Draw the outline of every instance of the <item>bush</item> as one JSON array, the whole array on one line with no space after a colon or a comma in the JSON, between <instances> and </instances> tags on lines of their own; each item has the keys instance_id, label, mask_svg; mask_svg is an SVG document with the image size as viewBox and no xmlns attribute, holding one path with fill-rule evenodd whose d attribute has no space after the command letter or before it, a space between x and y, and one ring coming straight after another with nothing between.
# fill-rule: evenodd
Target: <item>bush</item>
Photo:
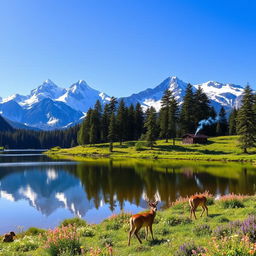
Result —
<instances>
[{"instance_id":1,"label":"bush","mask_svg":"<svg viewBox=\"0 0 256 256\"><path fill-rule=\"evenodd\" d=\"M172 217L167 218L165 221L166 224L170 226L174 226L182 224L187 224L192 222L191 219L186 217L184 218L172 216Z\"/></svg>"},{"instance_id":2,"label":"bush","mask_svg":"<svg viewBox=\"0 0 256 256\"><path fill-rule=\"evenodd\" d=\"M34 250L35 250L39 247L39 243L37 239L32 238L32 237L25 236L21 239L17 240L14 241L12 245L13 249L17 252L28 252Z\"/></svg>"},{"instance_id":3,"label":"bush","mask_svg":"<svg viewBox=\"0 0 256 256\"><path fill-rule=\"evenodd\" d=\"M41 234L43 234L47 231L46 230L34 227L33 227L29 228L29 229L25 231L25 235L29 235L34 236Z\"/></svg>"},{"instance_id":4,"label":"bush","mask_svg":"<svg viewBox=\"0 0 256 256\"><path fill-rule=\"evenodd\" d=\"M220 203L221 207L225 209L230 208L244 208L244 204L240 201L237 199L233 199L229 200L220 200Z\"/></svg>"},{"instance_id":5,"label":"bush","mask_svg":"<svg viewBox=\"0 0 256 256\"><path fill-rule=\"evenodd\" d=\"M87 225L86 221L80 218L76 217L74 218L66 219L60 223L59 227L65 226L69 226L70 225L78 227L87 226Z\"/></svg>"},{"instance_id":6,"label":"bush","mask_svg":"<svg viewBox=\"0 0 256 256\"><path fill-rule=\"evenodd\" d=\"M81 236L86 237L91 237L95 236L95 232L93 228L91 226L87 226L85 227L81 227L78 231Z\"/></svg>"},{"instance_id":7,"label":"bush","mask_svg":"<svg viewBox=\"0 0 256 256\"><path fill-rule=\"evenodd\" d=\"M118 230L122 227L121 223L115 222L109 222L108 224L107 222L106 229L107 230Z\"/></svg>"},{"instance_id":8,"label":"bush","mask_svg":"<svg viewBox=\"0 0 256 256\"><path fill-rule=\"evenodd\" d=\"M45 247L49 254L49 255L53 256L57 256L61 255L65 252L65 255L74 255L79 254L81 250L80 248L81 244L80 244L78 235L76 231L76 227L71 225L67 226L64 226L56 228L53 230L49 230L46 235L47 238Z\"/></svg>"},{"instance_id":9,"label":"bush","mask_svg":"<svg viewBox=\"0 0 256 256\"><path fill-rule=\"evenodd\" d=\"M201 254L205 252L205 250L201 247L196 246L193 242L183 243L179 248L177 252L176 250L175 256L184 256L199 255L203 255Z\"/></svg>"},{"instance_id":10,"label":"bush","mask_svg":"<svg viewBox=\"0 0 256 256\"><path fill-rule=\"evenodd\" d=\"M104 234L100 236L100 240L99 240L101 247L105 247L108 246L113 247L114 243L111 235L107 234Z\"/></svg>"},{"instance_id":11,"label":"bush","mask_svg":"<svg viewBox=\"0 0 256 256\"><path fill-rule=\"evenodd\" d=\"M146 145L146 143L142 141L137 141L139 142L136 142L135 146L135 150L138 151L139 151L143 150Z\"/></svg>"},{"instance_id":12,"label":"bush","mask_svg":"<svg viewBox=\"0 0 256 256\"><path fill-rule=\"evenodd\" d=\"M200 236L209 235L211 234L211 229L209 225L205 224L201 224L196 226L193 228L193 234L194 232L196 236Z\"/></svg>"}]
</instances>

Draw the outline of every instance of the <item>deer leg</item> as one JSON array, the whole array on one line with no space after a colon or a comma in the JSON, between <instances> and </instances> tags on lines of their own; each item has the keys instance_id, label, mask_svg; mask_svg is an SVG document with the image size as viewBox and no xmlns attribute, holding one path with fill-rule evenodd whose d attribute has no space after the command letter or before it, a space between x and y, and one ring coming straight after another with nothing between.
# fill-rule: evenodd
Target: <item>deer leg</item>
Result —
<instances>
[{"instance_id":1,"label":"deer leg","mask_svg":"<svg viewBox=\"0 0 256 256\"><path fill-rule=\"evenodd\" d=\"M152 228L152 225L150 226L149 227L152 238L152 240L154 240Z\"/></svg>"},{"instance_id":2,"label":"deer leg","mask_svg":"<svg viewBox=\"0 0 256 256\"><path fill-rule=\"evenodd\" d=\"M145 227L145 233L146 235L145 236L147 241L148 235L148 227Z\"/></svg>"},{"instance_id":3,"label":"deer leg","mask_svg":"<svg viewBox=\"0 0 256 256\"><path fill-rule=\"evenodd\" d=\"M190 213L190 218L192 221L192 218L193 210L191 206Z\"/></svg>"},{"instance_id":4,"label":"deer leg","mask_svg":"<svg viewBox=\"0 0 256 256\"><path fill-rule=\"evenodd\" d=\"M196 209L194 207L193 210L193 214L195 219L197 219L195 213Z\"/></svg>"},{"instance_id":5,"label":"deer leg","mask_svg":"<svg viewBox=\"0 0 256 256\"><path fill-rule=\"evenodd\" d=\"M205 205L206 213L208 217L208 207Z\"/></svg>"},{"instance_id":6,"label":"deer leg","mask_svg":"<svg viewBox=\"0 0 256 256\"><path fill-rule=\"evenodd\" d=\"M203 209L200 215L201 218L205 210L204 206L202 206L202 210Z\"/></svg>"},{"instance_id":7,"label":"deer leg","mask_svg":"<svg viewBox=\"0 0 256 256\"><path fill-rule=\"evenodd\" d=\"M135 228L136 227L132 226L131 225L128 237L128 247L130 244L130 240L132 235L133 235Z\"/></svg>"},{"instance_id":8,"label":"deer leg","mask_svg":"<svg viewBox=\"0 0 256 256\"><path fill-rule=\"evenodd\" d=\"M138 240L141 245L142 243L142 242L138 235L138 233L139 229L136 228L134 233Z\"/></svg>"}]
</instances>

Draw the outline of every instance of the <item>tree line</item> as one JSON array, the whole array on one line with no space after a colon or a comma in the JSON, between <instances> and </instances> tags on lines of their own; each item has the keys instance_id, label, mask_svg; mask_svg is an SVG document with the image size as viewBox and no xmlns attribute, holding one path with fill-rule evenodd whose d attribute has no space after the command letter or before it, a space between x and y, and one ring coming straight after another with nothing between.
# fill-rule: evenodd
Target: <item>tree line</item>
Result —
<instances>
[{"instance_id":1,"label":"tree line","mask_svg":"<svg viewBox=\"0 0 256 256\"><path fill-rule=\"evenodd\" d=\"M65 147L72 147L77 145L77 133L79 129L79 125L66 129L50 131L40 131L26 130L18 129L10 131L4 131L0 132L0 146L3 146L5 148L9 148L22 149L26 148L37 149L48 149L56 146Z\"/></svg>"},{"instance_id":2,"label":"tree line","mask_svg":"<svg viewBox=\"0 0 256 256\"><path fill-rule=\"evenodd\" d=\"M164 93L161 100L161 107L158 113L154 107L149 108L144 112L140 104L126 106L123 98L118 102L116 98L112 97L109 103L102 106L98 100L94 107L89 109L85 118L78 132L78 142L81 146L87 144L92 145L100 143L110 142L110 152L113 146L113 142L119 142L121 146L124 141L143 140L147 141L148 145L152 148L157 138L163 139L167 142L171 139L175 145L175 138L190 133L194 134L198 125L199 121L211 117L217 120L212 126L204 126L201 132L210 136L221 135L225 135L229 134L229 127L225 109L222 107L218 114L210 104L210 100L200 87L195 91L192 85L188 83L182 103L183 104L179 105L174 93L168 89ZM236 124L233 121L232 127ZM234 128L231 128L233 134Z\"/></svg>"}]
</instances>

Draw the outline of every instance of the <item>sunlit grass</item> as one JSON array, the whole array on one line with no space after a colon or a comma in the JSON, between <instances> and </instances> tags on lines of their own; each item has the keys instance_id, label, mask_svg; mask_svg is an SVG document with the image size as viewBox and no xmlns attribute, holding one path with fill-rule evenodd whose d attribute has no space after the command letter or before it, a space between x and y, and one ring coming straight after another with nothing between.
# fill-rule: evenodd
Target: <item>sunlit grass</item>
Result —
<instances>
[{"instance_id":1,"label":"sunlit grass","mask_svg":"<svg viewBox=\"0 0 256 256\"><path fill-rule=\"evenodd\" d=\"M244 154L238 146L238 136L224 136L222 137L209 138L208 143L204 145L199 144L183 145L181 139L176 139L176 144L174 147L171 141L167 143L163 140L158 140L152 151L149 147L143 146L140 150L136 150L135 142L132 141L128 142L124 142L122 146L118 143L114 143L114 151L109 153L109 147L108 143L98 144L91 146L87 145L66 149L54 148L48 151L47 154L59 154L72 156L74 160L81 160L85 157L100 157L123 158L140 158L163 159L198 160L204 160L208 161L210 160L233 161L256 161L256 153L255 149L250 150L248 154Z\"/></svg>"}]
</instances>

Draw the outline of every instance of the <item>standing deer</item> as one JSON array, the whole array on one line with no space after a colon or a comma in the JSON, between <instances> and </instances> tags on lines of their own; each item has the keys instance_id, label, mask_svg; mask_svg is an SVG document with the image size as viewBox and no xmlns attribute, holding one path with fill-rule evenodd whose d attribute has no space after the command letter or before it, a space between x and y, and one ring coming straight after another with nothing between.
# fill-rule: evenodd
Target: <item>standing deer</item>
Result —
<instances>
[{"instance_id":1,"label":"standing deer","mask_svg":"<svg viewBox=\"0 0 256 256\"><path fill-rule=\"evenodd\" d=\"M195 213L196 210L198 206L202 206L203 209L200 215L201 218L203 214L206 209L206 213L208 217L208 207L206 206L207 198L205 196L201 195L193 195L195 196L191 196L189 200L190 210L190 217L192 220L192 214L193 214L195 219L197 219Z\"/></svg>"},{"instance_id":2,"label":"standing deer","mask_svg":"<svg viewBox=\"0 0 256 256\"><path fill-rule=\"evenodd\" d=\"M148 200L148 204L150 207L150 211L133 215L130 219L130 229L128 239L128 245L130 245L130 240L132 235L134 234L137 238L140 243L142 243L142 242L138 235L139 230L143 227L145 227L146 235L146 240L148 236L148 228L149 228L153 241L154 239L153 235L152 226L153 222L156 215L158 201L153 202L149 202Z\"/></svg>"}]
</instances>

